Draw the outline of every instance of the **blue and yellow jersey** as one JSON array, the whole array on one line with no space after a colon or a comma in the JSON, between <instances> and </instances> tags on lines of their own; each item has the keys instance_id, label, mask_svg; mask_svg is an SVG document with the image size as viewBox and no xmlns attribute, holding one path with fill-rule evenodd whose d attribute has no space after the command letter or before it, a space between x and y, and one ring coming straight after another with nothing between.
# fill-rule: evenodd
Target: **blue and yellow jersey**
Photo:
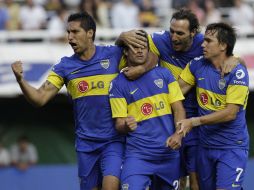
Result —
<instances>
[{"instance_id":1,"label":"blue and yellow jersey","mask_svg":"<svg viewBox=\"0 0 254 190\"><path fill-rule=\"evenodd\" d=\"M228 122L218 124L201 126L199 129L200 133L200 142L204 147L219 148L239 148L248 149L249 139L245 117L246 108L249 89L249 79L247 69L241 63L222 79L220 72L207 60L201 57L195 59L185 68L180 77L190 85L196 85L196 95L199 106L199 114L202 116L224 109L229 104L236 104L240 106L240 109L235 120Z\"/></svg>"},{"instance_id":2,"label":"blue and yellow jersey","mask_svg":"<svg viewBox=\"0 0 254 190\"><path fill-rule=\"evenodd\" d=\"M137 129L133 132L128 133L126 140L126 156L138 157L157 160L166 158L167 157L171 157L178 156L178 152L166 147L165 148L166 139L175 132L174 121L170 104L184 99L177 81L176 81L171 73L166 68L156 67L138 79L134 81L127 80L125 76L121 73L117 78L112 81L110 89L110 102L112 110L112 114L113 118L126 117L129 115L134 116L138 125Z\"/></svg>"},{"instance_id":3,"label":"blue and yellow jersey","mask_svg":"<svg viewBox=\"0 0 254 190\"><path fill-rule=\"evenodd\" d=\"M111 114L111 110L109 102L108 91L110 83L118 74L119 70L118 67L122 54L122 49L116 46L96 46L96 51L93 57L87 61L82 60L75 54L70 57L63 57L60 62L54 66L47 79L51 83L59 89L61 89L64 84L73 102L73 107L75 123L76 143L76 147L77 151L83 151L87 152L92 151L100 147L104 144L115 140L119 140L119 135L115 129Z\"/></svg>"},{"instance_id":4,"label":"blue and yellow jersey","mask_svg":"<svg viewBox=\"0 0 254 190\"><path fill-rule=\"evenodd\" d=\"M151 51L157 55L160 59L160 65L170 70L176 79L177 80L180 74L185 67L190 61L196 57L203 55L203 50L201 46L203 42L203 38L204 38L202 34L198 34L194 36L192 45L188 51L180 52L173 49L169 31L160 31L162 32L153 33L149 38L149 43ZM185 101L183 102L186 112L187 118L194 117L198 115L198 106L195 95L196 93L194 88L185 97ZM184 141L190 144L197 144L198 136L197 130L194 130L185 137Z\"/></svg>"}]
</instances>

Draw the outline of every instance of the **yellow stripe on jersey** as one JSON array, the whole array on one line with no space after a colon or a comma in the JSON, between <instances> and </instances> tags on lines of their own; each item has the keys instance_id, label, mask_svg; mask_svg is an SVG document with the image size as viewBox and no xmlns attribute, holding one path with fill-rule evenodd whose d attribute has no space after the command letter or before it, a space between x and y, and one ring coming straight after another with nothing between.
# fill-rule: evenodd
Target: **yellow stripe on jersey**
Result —
<instances>
[{"instance_id":1,"label":"yellow stripe on jersey","mask_svg":"<svg viewBox=\"0 0 254 190\"><path fill-rule=\"evenodd\" d=\"M226 101L227 103L243 105L246 107L245 103L246 104L247 104L246 97L247 99L248 93L249 91L247 86L235 85L229 85L227 89L227 93L226 91L227 96Z\"/></svg>"},{"instance_id":2,"label":"yellow stripe on jersey","mask_svg":"<svg viewBox=\"0 0 254 190\"><path fill-rule=\"evenodd\" d=\"M153 41L151 35L148 35L148 39L149 43L150 51L155 54L159 57L160 55L160 53Z\"/></svg>"},{"instance_id":3,"label":"yellow stripe on jersey","mask_svg":"<svg viewBox=\"0 0 254 190\"><path fill-rule=\"evenodd\" d=\"M184 98L184 97L181 90L179 85L177 81L175 81L171 83L168 85L169 93L170 91L169 96L169 103L171 104L177 101L183 100Z\"/></svg>"},{"instance_id":4,"label":"yellow stripe on jersey","mask_svg":"<svg viewBox=\"0 0 254 190\"><path fill-rule=\"evenodd\" d=\"M121 117L125 117L129 116L127 114L127 103L125 98L112 98L111 97L110 102L112 113L112 117L115 118Z\"/></svg>"},{"instance_id":5,"label":"yellow stripe on jersey","mask_svg":"<svg viewBox=\"0 0 254 190\"><path fill-rule=\"evenodd\" d=\"M135 117L136 121L138 122L149 119L168 114L172 114L171 108L169 105L169 98L168 94L162 93L164 94L159 94L139 100L128 105L128 115L136 116Z\"/></svg>"},{"instance_id":6,"label":"yellow stripe on jersey","mask_svg":"<svg viewBox=\"0 0 254 190\"><path fill-rule=\"evenodd\" d=\"M170 70L173 75L177 81L179 77L179 76L181 73L183 69L172 64L162 60L160 62L160 66L161 66L168 69L169 70Z\"/></svg>"},{"instance_id":7,"label":"yellow stripe on jersey","mask_svg":"<svg viewBox=\"0 0 254 190\"><path fill-rule=\"evenodd\" d=\"M181 79L182 79L187 83L193 86L195 85L195 78L191 72L189 66L190 68L190 63L187 64L187 65L181 73L180 75Z\"/></svg>"},{"instance_id":8,"label":"yellow stripe on jersey","mask_svg":"<svg viewBox=\"0 0 254 190\"><path fill-rule=\"evenodd\" d=\"M116 74L111 74L107 75L98 75L86 77L78 78L71 80L68 82L67 89L69 93L72 97L72 99L74 99L86 96L103 95L108 95L109 86L111 81L118 75Z\"/></svg>"},{"instance_id":9,"label":"yellow stripe on jersey","mask_svg":"<svg viewBox=\"0 0 254 190\"><path fill-rule=\"evenodd\" d=\"M223 95L212 92L208 90L206 90L202 88L197 88L196 93L197 91L197 100L200 107L207 110L218 111L224 109L226 106L226 95Z\"/></svg>"},{"instance_id":10,"label":"yellow stripe on jersey","mask_svg":"<svg viewBox=\"0 0 254 190\"><path fill-rule=\"evenodd\" d=\"M63 78L55 73L56 72L50 71L49 76L48 74L47 80L59 89L61 89L64 84L64 82Z\"/></svg>"},{"instance_id":11,"label":"yellow stripe on jersey","mask_svg":"<svg viewBox=\"0 0 254 190\"><path fill-rule=\"evenodd\" d=\"M122 56L118 67L119 68L119 72L120 71L127 66L127 64L126 57L124 56Z\"/></svg>"}]
</instances>

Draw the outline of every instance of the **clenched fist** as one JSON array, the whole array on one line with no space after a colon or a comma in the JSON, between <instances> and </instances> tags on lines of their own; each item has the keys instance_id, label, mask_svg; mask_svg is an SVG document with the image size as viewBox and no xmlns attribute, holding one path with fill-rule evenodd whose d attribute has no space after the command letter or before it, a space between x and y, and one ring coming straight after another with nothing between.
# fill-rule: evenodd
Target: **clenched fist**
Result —
<instances>
[{"instance_id":1,"label":"clenched fist","mask_svg":"<svg viewBox=\"0 0 254 190\"><path fill-rule=\"evenodd\" d=\"M15 62L11 65L12 69L13 72L16 78L17 82L21 82L23 78L23 70L22 63L21 61L17 61Z\"/></svg>"}]
</instances>

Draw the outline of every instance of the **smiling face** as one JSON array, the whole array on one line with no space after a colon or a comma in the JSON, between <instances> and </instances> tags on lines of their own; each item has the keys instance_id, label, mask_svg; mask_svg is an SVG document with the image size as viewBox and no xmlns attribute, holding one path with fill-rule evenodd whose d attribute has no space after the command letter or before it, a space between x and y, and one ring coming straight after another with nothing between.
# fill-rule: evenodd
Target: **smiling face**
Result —
<instances>
[{"instance_id":1,"label":"smiling face","mask_svg":"<svg viewBox=\"0 0 254 190\"><path fill-rule=\"evenodd\" d=\"M67 26L68 40L68 41L72 48L75 53L79 55L83 54L89 47L93 42L92 38L93 34L93 31L91 30L86 31L80 26L81 22L79 21L70 21Z\"/></svg>"},{"instance_id":2,"label":"smiling face","mask_svg":"<svg viewBox=\"0 0 254 190\"><path fill-rule=\"evenodd\" d=\"M170 25L170 35L172 43L172 46L175 51L187 51L190 47L192 45L193 37L195 34L195 33L190 31L189 28L189 21L186 19L182 19L176 20L178 19L172 19Z\"/></svg>"}]
</instances>

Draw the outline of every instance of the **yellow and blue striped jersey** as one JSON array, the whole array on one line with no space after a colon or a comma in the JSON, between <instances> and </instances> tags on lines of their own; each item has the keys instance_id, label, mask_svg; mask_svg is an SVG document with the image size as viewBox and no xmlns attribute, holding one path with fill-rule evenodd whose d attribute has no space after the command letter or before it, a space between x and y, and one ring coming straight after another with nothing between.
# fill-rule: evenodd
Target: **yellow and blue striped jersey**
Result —
<instances>
[{"instance_id":1,"label":"yellow and blue striped jersey","mask_svg":"<svg viewBox=\"0 0 254 190\"><path fill-rule=\"evenodd\" d=\"M170 70L176 79L177 80L180 74L185 67L190 61L196 57L203 55L203 49L201 45L203 42L203 35L199 33L194 36L192 45L189 50L185 51L175 51L172 46L172 42L169 31L163 31L157 32L152 34L149 38L149 43L151 51L157 55L160 59L160 66L164 67ZM198 106L196 100L195 93L196 95L195 88L186 95L183 103L186 111L187 118L194 117L198 115ZM190 144L198 144L198 131L195 129L184 138L184 141Z\"/></svg>"},{"instance_id":2,"label":"yellow and blue striped jersey","mask_svg":"<svg viewBox=\"0 0 254 190\"><path fill-rule=\"evenodd\" d=\"M166 147L165 148L166 139L175 132L175 127L170 104L184 99L177 81L176 81L171 73L167 69L160 67L156 67L135 81L130 81L121 73L117 78L112 81L110 89L110 102L112 110L112 114L113 118L126 117L130 115L134 116L138 125L137 129L133 132L128 133L126 140L126 157L131 156L159 160L167 157L178 156L178 151L174 151Z\"/></svg>"},{"instance_id":3,"label":"yellow and blue striped jersey","mask_svg":"<svg viewBox=\"0 0 254 190\"><path fill-rule=\"evenodd\" d=\"M68 94L72 98L75 123L76 143L76 147L77 151L82 151L89 152L101 147L103 144L118 140L120 139L118 134L114 127L114 123L112 119L111 110L109 102L108 91L110 83L117 75L119 71L118 67L122 54L122 49L116 46L96 46L96 51L94 55L91 59L86 61L82 60L75 54L70 57L63 57L60 62L54 66L47 79L50 82L59 89L64 85L67 87Z\"/></svg>"},{"instance_id":4,"label":"yellow and blue striped jersey","mask_svg":"<svg viewBox=\"0 0 254 190\"><path fill-rule=\"evenodd\" d=\"M196 95L199 107L199 112L200 116L209 114L213 112L221 110L225 108L227 104L235 104L240 105L240 109L235 120L218 124L210 125L205 125L199 128L200 136L200 142L204 147L219 148L236 148L234 147L248 149L249 139L245 115L249 89L249 79L247 69L243 65L239 64L228 74L222 79L220 72L207 60L201 57L195 59L185 68L180 77L190 85L196 85Z\"/></svg>"}]
</instances>

